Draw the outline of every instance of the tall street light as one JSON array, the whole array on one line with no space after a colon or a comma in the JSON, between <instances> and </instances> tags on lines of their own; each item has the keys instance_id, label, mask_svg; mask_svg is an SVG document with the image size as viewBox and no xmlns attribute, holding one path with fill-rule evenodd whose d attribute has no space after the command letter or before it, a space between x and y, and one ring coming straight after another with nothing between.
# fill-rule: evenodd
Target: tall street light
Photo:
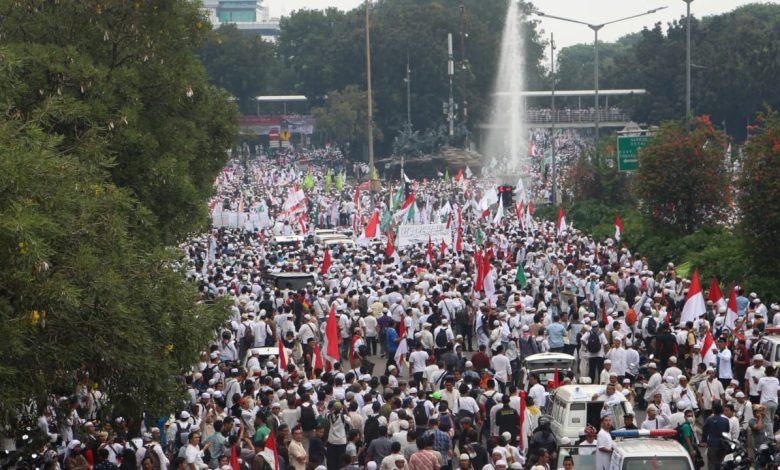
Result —
<instances>
[{"instance_id":1,"label":"tall street light","mask_svg":"<svg viewBox=\"0 0 780 470\"><path fill-rule=\"evenodd\" d=\"M691 2L694 0L683 0L687 5L686 45L686 114L685 118L686 126L686 132L690 131L691 100Z\"/></svg>"},{"instance_id":2,"label":"tall street light","mask_svg":"<svg viewBox=\"0 0 780 470\"><path fill-rule=\"evenodd\" d=\"M368 147L369 169L370 189L373 193L379 190L379 181L374 179L374 154L373 131L373 113L372 90L370 38L370 24L369 20L370 6L369 0L365 0L365 28L366 50L367 74L367 105Z\"/></svg>"},{"instance_id":3,"label":"tall street light","mask_svg":"<svg viewBox=\"0 0 780 470\"><path fill-rule=\"evenodd\" d=\"M652 14L653 14L668 7L665 6L649 10L645 12L629 16L600 24L593 24L573 19L556 16L537 11L536 14L543 17L584 25L594 31L594 54L595 58L594 71L594 91L596 115L594 124L595 130L595 154L598 158L598 150L600 115L599 110L599 60L598 33L604 26L621 22L631 19Z\"/></svg>"}]
</instances>

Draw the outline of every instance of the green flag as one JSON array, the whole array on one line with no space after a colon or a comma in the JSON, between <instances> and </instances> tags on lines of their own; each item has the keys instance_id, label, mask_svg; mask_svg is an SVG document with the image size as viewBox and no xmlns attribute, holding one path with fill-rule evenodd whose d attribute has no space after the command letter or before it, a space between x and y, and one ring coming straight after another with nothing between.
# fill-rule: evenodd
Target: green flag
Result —
<instances>
[{"instance_id":1,"label":"green flag","mask_svg":"<svg viewBox=\"0 0 780 470\"><path fill-rule=\"evenodd\" d=\"M404 184L402 183L398 190L398 191L392 201L391 206L391 211L394 212L397 210L404 201Z\"/></svg>"},{"instance_id":2,"label":"green flag","mask_svg":"<svg viewBox=\"0 0 780 470\"><path fill-rule=\"evenodd\" d=\"M314 186L314 181L313 177L309 172L304 179L303 185L302 185L305 190L309 190L313 188Z\"/></svg>"},{"instance_id":3,"label":"green flag","mask_svg":"<svg viewBox=\"0 0 780 470\"><path fill-rule=\"evenodd\" d=\"M475 236L475 243L479 246L483 245L484 237L483 233L480 228L477 228Z\"/></svg>"},{"instance_id":4,"label":"green flag","mask_svg":"<svg viewBox=\"0 0 780 470\"><path fill-rule=\"evenodd\" d=\"M332 182L332 176L331 171L329 168L326 173L325 180L325 191L328 192L330 191Z\"/></svg>"},{"instance_id":5,"label":"green flag","mask_svg":"<svg viewBox=\"0 0 780 470\"><path fill-rule=\"evenodd\" d=\"M415 216L416 208L416 202L414 202L409 208L407 215L407 221L409 222L413 222Z\"/></svg>"},{"instance_id":6,"label":"green flag","mask_svg":"<svg viewBox=\"0 0 780 470\"><path fill-rule=\"evenodd\" d=\"M384 211L380 223L380 231L385 232L391 223L392 221L392 216L390 212L391 211Z\"/></svg>"},{"instance_id":7,"label":"green flag","mask_svg":"<svg viewBox=\"0 0 780 470\"><path fill-rule=\"evenodd\" d=\"M449 179L449 174L448 169L445 169L444 180L445 182L449 182L450 178Z\"/></svg>"},{"instance_id":8,"label":"green flag","mask_svg":"<svg viewBox=\"0 0 780 470\"><path fill-rule=\"evenodd\" d=\"M524 270L522 265L518 263L516 275L516 280L520 289L524 289L526 284L526 278Z\"/></svg>"},{"instance_id":9,"label":"green flag","mask_svg":"<svg viewBox=\"0 0 780 470\"><path fill-rule=\"evenodd\" d=\"M342 191L344 186L344 183L343 178L341 173L340 173L336 175L336 179L335 183L337 191Z\"/></svg>"},{"instance_id":10,"label":"green flag","mask_svg":"<svg viewBox=\"0 0 780 470\"><path fill-rule=\"evenodd\" d=\"M375 167L371 169L371 179L372 179L376 180L380 178L379 177L378 173Z\"/></svg>"}]
</instances>

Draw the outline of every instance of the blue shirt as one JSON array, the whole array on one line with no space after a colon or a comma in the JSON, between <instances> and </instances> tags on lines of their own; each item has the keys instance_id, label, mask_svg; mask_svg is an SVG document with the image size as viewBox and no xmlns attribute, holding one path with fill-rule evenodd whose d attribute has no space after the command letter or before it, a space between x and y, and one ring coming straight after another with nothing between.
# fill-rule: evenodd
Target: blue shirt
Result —
<instances>
[{"instance_id":1,"label":"blue shirt","mask_svg":"<svg viewBox=\"0 0 780 470\"><path fill-rule=\"evenodd\" d=\"M742 296L738 296L736 300L737 304L737 313L740 317L745 315L746 309L749 305L749 301L746 297Z\"/></svg>"},{"instance_id":2,"label":"blue shirt","mask_svg":"<svg viewBox=\"0 0 780 470\"><path fill-rule=\"evenodd\" d=\"M388 353L394 355L397 350L398 346L397 340L399 336L394 328L389 328L386 333L387 337L387 349Z\"/></svg>"},{"instance_id":3,"label":"blue shirt","mask_svg":"<svg viewBox=\"0 0 780 470\"><path fill-rule=\"evenodd\" d=\"M706 439L708 446L717 448L720 445L722 433L730 433L730 424L728 419L721 415L712 415L706 419L703 426L703 439Z\"/></svg>"},{"instance_id":4,"label":"blue shirt","mask_svg":"<svg viewBox=\"0 0 780 470\"><path fill-rule=\"evenodd\" d=\"M565 328L560 322L554 322L548 326L546 330L549 336L549 344L550 348L560 348L564 347L564 337L566 333Z\"/></svg>"}]
</instances>

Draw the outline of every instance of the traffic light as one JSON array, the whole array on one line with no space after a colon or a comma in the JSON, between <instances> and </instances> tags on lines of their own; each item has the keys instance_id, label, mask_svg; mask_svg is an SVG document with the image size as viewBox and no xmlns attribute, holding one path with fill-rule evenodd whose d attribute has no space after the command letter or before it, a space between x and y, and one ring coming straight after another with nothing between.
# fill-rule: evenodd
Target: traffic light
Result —
<instances>
[{"instance_id":1,"label":"traffic light","mask_svg":"<svg viewBox=\"0 0 780 470\"><path fill-rule=\"evenodd\" d=\"M504 207L510 207L513 205L513 201L514 187L510 185L502 185L497 188L498 193L500 198L502 198Z\"/></svg>"}]
</instances>

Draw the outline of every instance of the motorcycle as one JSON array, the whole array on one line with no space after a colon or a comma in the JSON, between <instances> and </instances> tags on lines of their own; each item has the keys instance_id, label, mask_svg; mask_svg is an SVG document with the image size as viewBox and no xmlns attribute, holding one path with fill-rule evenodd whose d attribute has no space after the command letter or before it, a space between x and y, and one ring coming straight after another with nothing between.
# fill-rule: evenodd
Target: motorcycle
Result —
<instances>
[{"instance_id":1,"label":"motorcycle","mask_svg":"<svg viewBox=\"0 0 780 470\"><path fill-rule=\"evenodd\" d=\"M773 469L777 468L780 457L777 450L775 441L768 441L765 443L760 445L756 453L756 461L760 463L761 467L769 469Z\"/></svg>"},{"instance_id":2,"label":"motorcycle","mask_svg":"<svg viewBox=\"0 0 780 470\"><path fill-rule=\"evenodd\" d=\"M752 467L752 463L747 454L746 447L738 442L731 440L729 433L723 433L721 439L723 441L728 453L723 459L721 466L721 470L748 470Z\"/></svg>"}]
</instances>

